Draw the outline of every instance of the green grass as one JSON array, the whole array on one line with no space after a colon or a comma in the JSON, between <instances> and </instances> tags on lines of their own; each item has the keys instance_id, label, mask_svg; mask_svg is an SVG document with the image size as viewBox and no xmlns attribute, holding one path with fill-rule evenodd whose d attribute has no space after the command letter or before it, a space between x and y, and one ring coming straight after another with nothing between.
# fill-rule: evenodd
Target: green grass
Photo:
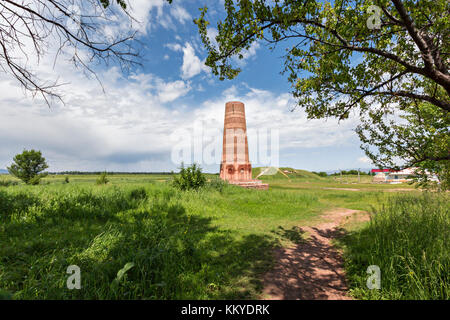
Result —
<instances>
[{"instance_id":1,"label":"green grass","mask_svg":"<svg viewBox=\"0 0 450 320\"><path fill-rule=\"evenodd\" d=\"M119 177L111 176L111 185L95 186L95 177L83 177L76 184L77 178L70 177L70 183L64 184L58 180L47 185L33 186L18 185L0 189L0 288L9 292L17 299L192 299L256 298L261 290L261 274L269 269L273 261L271 251L275 246L289 240L279 227L293 226L316 215L322 206L316 197L309 195L285 193L275 190L269 192L250 190L229 186L221 192L209 188L196 192L178 192L165 182L120 183ZM70 291L66 287L68 265L77 265L81 268L82 289ZM113 284L118 272L129 262L135 263L118 285ZM130 180L140 179L131 175ZM139 177L145 181L149 177Z\"/></svg>"},{"instance_id":2,"label":"green grass","mask_svg":"<svg viewBox=\"0 0 450 320\"><path fill-rule=\"evenodd\" d=\"M260 298L262 275L273 266L273 249L277 246L286 246L301 240L302 236L298 227L317 223L323 210L340 207L377 212L385 212L381 204L394 195L397 188L413 189L407 185L373 185L365 181L349 184L340 183L333 178L322 178L310 173L298 171L288 180L285 176L271 178L269 191L249 190L233 186L216 189L213 184L199 191L177 191L170 186L171 175L146 175L120 174L108 175L108 185L96 185L97 175L69 175L69 183L64 183L65 175L48 175L39 186L10 183L0 186L0 296L12 295L16 299L251 299ZM347 240L349 263L355 297L363 298L383 298L365 290L365 270L370 259L354 260L354 256L368 257L367 249L360 240L373 235L357 224ZM67 267L74 264L81 268L82 290L70 290L66 289ZM389 249L383 251L377 246L385 264L397 262ZM424 205L417 201L419 192L410 191L404 196L413 199L410 210ZM130 262L134 264L119 281L115 280L119 271ZM448 256L448 249L441 246L434 249ZM5 176L6 180L17 182L13 177ZM217 178L216 174L207 176L209 180ZM394 298L402 298L406 295L394 294ZM359 189L352 192L341 188ZM424 238L428 226L422 229ZM431 205L427 212L437 209ZM397 286L398 282L393 281L391 287Z\"/></svg>"},{"instance_id":3,"label":"green grass","mask_svg":"<svg viewBox=\"0 0 450 320\"><path fill-rule=\"evenodd\" d=\"M343 240L347 273L350 278L353 296L360 299L439 299L446 300L450 299L450 208L447 195L426 193L421 195L398 195L390 198L380 209L375 211L369 224L360 230L348 234ZM379 265L381 272L381 290L369 290L365 284L368 276L366 272L368 265Z\"/></svg>"},{"instance_id":4,"label":"green grass","mask_svg":"<svg viewBox=\"0 0 450 320\"><path fill-rule=\"evenodd\" d=\"M322 177L315 174L305 170L294 169L289 167L281 167L279 168L283 173L278 170L275 174L267 175L263 175L257 178L268 182L278 180L284 181L289 179L298 180L300 179L304 181L323 181L327 179ZM253 177L257 176L265 169L257 167L252 169L252 173Z\"/></svg>"}]
</instances>

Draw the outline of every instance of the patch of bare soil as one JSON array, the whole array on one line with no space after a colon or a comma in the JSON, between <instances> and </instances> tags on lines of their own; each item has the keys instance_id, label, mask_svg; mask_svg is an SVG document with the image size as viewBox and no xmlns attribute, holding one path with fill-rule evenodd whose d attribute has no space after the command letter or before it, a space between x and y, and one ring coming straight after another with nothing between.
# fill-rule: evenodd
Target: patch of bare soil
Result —
<instances>
[{"instance_id":1,"label":"patch of bare soil","mask_svg":"<svg viewBox=\"0 0 450 320\"><path fill-rule=\"evenodd\" d=\"M347 294L348 289L345 277L341 253L332 246L331 240L344 234L344 230L340 226L343 222L355 213L361 211L348 209L336 209L325 213L322 217L326 221L314 227L301 227L302 232L307 232L311 236L304 242L289 248L281 248L276 250L275 254L277 262L274 269L264 275L264 284L263 295L266 299L281 300L347 300L351 299Z\"/></svg>"}]
</instances>

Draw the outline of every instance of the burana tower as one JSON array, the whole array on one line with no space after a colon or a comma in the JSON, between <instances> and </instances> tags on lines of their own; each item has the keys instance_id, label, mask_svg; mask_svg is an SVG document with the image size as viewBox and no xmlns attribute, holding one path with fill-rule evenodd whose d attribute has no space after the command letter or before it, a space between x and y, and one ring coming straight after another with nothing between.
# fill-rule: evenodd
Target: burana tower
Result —
<instances>
[{"instance_id":1,"label":"burana tower","mask_svg":"<svg viewBox=\"0 0 450 320\"><path fill-rule=\"evenodd\" d=\"M252 167L249 158L247 133L245 111L245 107L242 102L232 101L226 103L225 110L223 141L223 148L222 159L220 167L220 178L229 182L229 183L239 185L243 187L249 188L268 189L268 184L264 184L259 180L252 180Z\"/></svg>"}]
</instances>

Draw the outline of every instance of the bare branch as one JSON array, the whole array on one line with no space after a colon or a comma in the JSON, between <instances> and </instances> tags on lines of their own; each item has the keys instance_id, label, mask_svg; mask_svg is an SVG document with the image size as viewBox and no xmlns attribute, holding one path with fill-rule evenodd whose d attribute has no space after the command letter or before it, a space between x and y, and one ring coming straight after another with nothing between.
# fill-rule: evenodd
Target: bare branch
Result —
<instances>
[{"instance_id":1,"label":"bare branch","mask_svg":"<svg viewBox=\"0 0 450 320\"><path fill-rule=\"evenodd\" d=\"M42 57L50 52L54 53L54 66L61 53L67 53L68 47L73 50L71 60L75 66L86 71L100 81L94 70L89 65L94 62L107 64L113 62L118 64L123 70L128 68L132 65L139 64L139 54L135 47L136 32L131 26L131 22L135 20L123 9L115 10L112 4L105 10L99 0L46 0L22 1L0 0L0 70L13 76L25 89L35 95L39 93L50 107L50 100L55 98L61 100L61 96L56 90L61 84L55 82L47 83L39 78L27 63L32 56L39 63ZM104 30L107 23L111 28L113 23L112 17L121 15L124 11L123 17L129 20L130 24L129 30L118 32L111 36ZM71 9L75 6L81 9L80 16L75 18ZM68 26L69 21L78 26L76 30ZM82 49L84 55L79 55ZM31 43L32 52L28 44Z\"/></svg>"}]
</instances>

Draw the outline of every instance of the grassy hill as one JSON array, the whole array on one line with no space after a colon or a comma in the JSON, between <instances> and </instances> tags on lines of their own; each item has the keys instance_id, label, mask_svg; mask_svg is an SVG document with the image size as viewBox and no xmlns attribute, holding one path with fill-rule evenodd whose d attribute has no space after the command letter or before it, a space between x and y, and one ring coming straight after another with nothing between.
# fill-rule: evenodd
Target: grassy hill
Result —
<instances>
[{"instance_id":1,"label":"grassy hill","mask_svg":"<svg viewBox=\"0 0 450 320\"><path fill-rule=\"evenodd\" d=\"M280 169L284 174L279 171L273 175L263 175L257 178L264 181L279 180L284 180L282 179L288 180L288 178L292 180L296 180L300 179L304 181L320 181L326 179L306 170L301 170L288 167L280 167ZM255 178L266 168L257 167L252 170L253 179Z\"/></svg>"}]
</instances>

